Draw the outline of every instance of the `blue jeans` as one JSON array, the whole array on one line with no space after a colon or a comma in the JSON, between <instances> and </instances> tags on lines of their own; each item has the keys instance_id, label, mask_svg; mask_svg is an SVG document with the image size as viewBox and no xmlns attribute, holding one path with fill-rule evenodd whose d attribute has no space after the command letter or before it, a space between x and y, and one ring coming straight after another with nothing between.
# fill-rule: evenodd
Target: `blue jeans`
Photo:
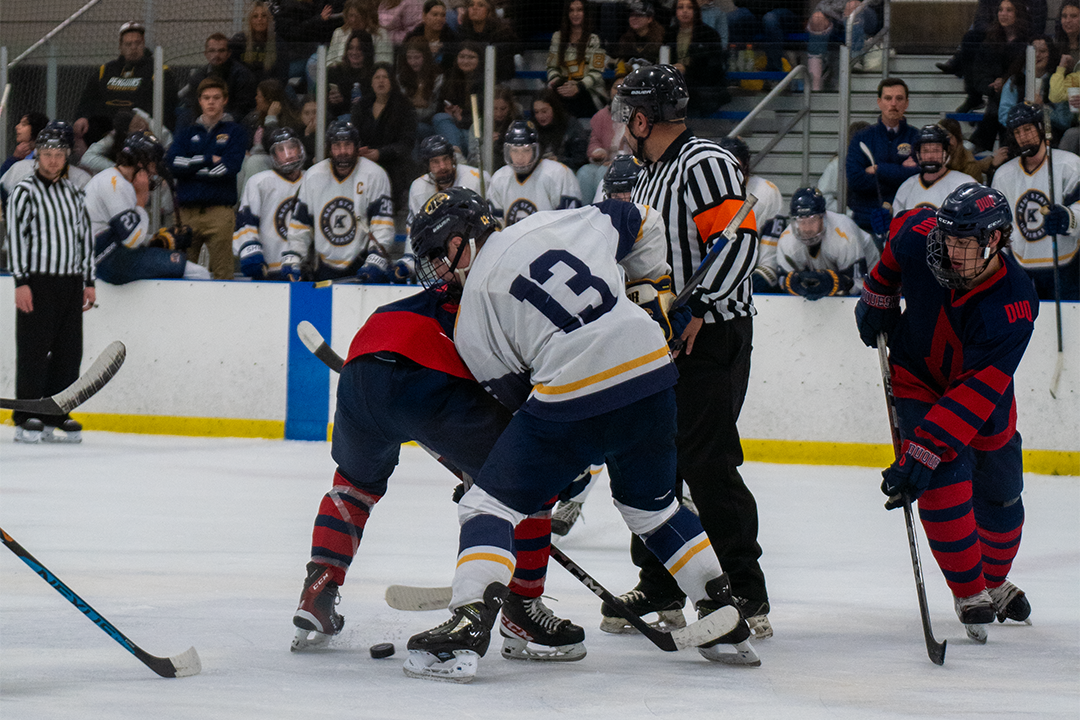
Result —
<instances>
[{"instance_id":1,"label":"blue jeans","mask_svg":"<svg viewBox=\"0 0 1080 720\"><path fill-rule=\"evenodd\" d=\"M853 57L860 53L868 35L873 35L881 29L881 20L874 8L867 7L859 15L854 23L851 52ZM808 40L808 55L821 57L827 53L829 43L842 44L846 41L845 22L833 21L830 31L823 33L810 33Z\"/></svg>"},{"instance_id":2,"label":"blue jeans","mask_svg":"<svg viewBox=\"0 0 1080 720\"><path fill-rule=\"evenodd\" d=\"M436 132L441 135L450 143L461 150L463 154L467 154L468 148L468 137L465 132L458 127L453 117L447 113L436 113L432 119L432 123Z\"/></svg>"}]
</instances>

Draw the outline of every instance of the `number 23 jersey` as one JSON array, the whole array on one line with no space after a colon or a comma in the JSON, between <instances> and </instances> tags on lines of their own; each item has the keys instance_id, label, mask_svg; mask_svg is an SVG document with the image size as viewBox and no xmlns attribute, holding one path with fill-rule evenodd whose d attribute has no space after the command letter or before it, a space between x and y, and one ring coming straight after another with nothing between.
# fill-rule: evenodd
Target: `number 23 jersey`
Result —
<instances>
[{"instance_id":1,"label":"number 23 jersey","mask_svg":"<svg viewBox=\"0 0 1080 720\"><path fill-rule=\"evenodd\" d=\"M642 205L607 200L601 204L578 209L534 215L490 237L472 265L466 281L455 332L458 351L477 380L512 410L520 408L538 417L562 421L578 420L615 410L674 385L677 374L660 327L624 294L625 281L667 276L666 244L659 214Z\"/></svg>"}]
</instances>

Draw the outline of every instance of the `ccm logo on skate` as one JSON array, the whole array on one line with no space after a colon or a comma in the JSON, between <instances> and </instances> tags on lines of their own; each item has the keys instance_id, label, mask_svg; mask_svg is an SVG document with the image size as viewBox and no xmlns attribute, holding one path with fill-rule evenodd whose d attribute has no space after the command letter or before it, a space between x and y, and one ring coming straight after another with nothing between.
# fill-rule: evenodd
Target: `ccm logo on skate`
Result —
<instances>
[{"instance_id":1,"label":"ccm logo on skate","mask_svg":"<svg viewBox=\"0 0 1080 720\"><path fill-rule=\"evenodd\" d=\"M1009 324L1012 324L1019 320L1024 319L1033 323L1030 301L1020 301L1014 303L1008 304L1004 306Z\"/></svg>"}]
</instances>

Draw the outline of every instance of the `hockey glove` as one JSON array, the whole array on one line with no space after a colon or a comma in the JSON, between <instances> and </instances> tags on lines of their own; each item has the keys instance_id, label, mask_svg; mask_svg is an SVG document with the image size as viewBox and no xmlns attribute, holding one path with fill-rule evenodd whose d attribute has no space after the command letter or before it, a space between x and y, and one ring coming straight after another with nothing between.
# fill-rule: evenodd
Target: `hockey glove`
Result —
<instances>
[{"instance_id":1,"label":"hockey glove","mask_svg":"<svg viewBox=\"0 0 1080 720\"><path fill-rule=\"evenodd\" d=\"M891 213L886 208L877 208L870 211L870 221L872 230L875 235L884 238L888 236L890 225L892 218Z\"/></svg>"},{"instance_id":2,"label":"hockey glove","mask_svg":"<svg viewBox=\"0 0 1080 720\"><path fill-rule=\"evenodd\" d=\"M805 297L811 301L815 301L823 297L846 293L853 283L851 279L832 270L817 271L808 270L806 271L790 273L785 276L783 284L785 289L791 294Z\"/></svg>"},{"instance_id":3,"label":"hockey glove","mask_svg":"<svg viewBox=\"0 0 1080 720\"><path fill-rule=\"evenodd\" d=\"M364 263L356 274L358 281L364 284L381 284L388 283L390 279L389 270L389 264L387 259L376 252L372 252L367 257Z\"/></svg>"},{"instance_id":4,"label":"hockey glove","mask_svg":"<svg viewBox=\"0 0 1080 720\"><path fill-rule=\"evenodd\" d=\"M255 280L260 280L265 279L267 272L267 266L265 262L261 244L257 242L253 242L244 245L240 250L239 255L239 263L242 274Z\"/></svg>"},{"instance_id":5,"label":"hockey glove","mask_svg":"<svg viewBox=\"0 0 1080 720\"><path fill-rule=\"evenodd\" d=\"M669 319L672 330L672 337L669 341L669 345L673 350L679 348L673 347L675 343L680 341L681 336L693 318L691 311L686 305L682 305L669 315Z\"/></svg>"},{"instance_id":6,"label":"hockey glove","mask_svg":"<svg viewBox=\"0 0 1080 720\"><path fill-rule=\"evenodd\" d=\"M299 281L301 278L301 267L297 257L293 255L283 256L280 273L282 280L291 281Z\"/></svg>"},{"instance_id":7,"label":"hockey glove","mask_svg":"<svg viewBox=\"0 0 1080 720\"><path fill-rule=\"evenodd\" d=\"M671 276L664 276L655 280L649 279L644 279L627 284L626 291L627 297L644 310L655 321L659 324L664 334L665 341L669 342L679 335L674 335L671 321L667 314L667 310L674 298Z\"/></svg>"},{"instance_id":8,"label":"hockey glove","mask_svg":"<svg viewBox=\"0 0 1080 720\"><path fill-rule=\"evenodd\" d=\"M751 275L752 283L752 290L754 294L767 293L776 293L778 290L778 281L777 274L774 269L763 265L757 265Z\"/></svg>"},{"instance_id":9,"label":"hockey glove","mask_svg":"<svg viewBox=\"0 0 1080 720\"><path fill-rule=\"evenodd\" d=\"M1044 229L1048 235L1060 235L1067 234L1073 226L1074 220L1071 212L1065 207L1061 205L1052 205L1046 216L1044 224Z\"/></svg>"},{"instance_id":10,"label":"hockey glove","mask_svg":"<svg viewBox=\"0 0 1080 720\"><path fill-rule=\"evenodd\" d=\"M393 274L392 281L398 284L402 284L407 283L414 273L415 261L412 255L406 255L394 263L393 268Z\"/></svg>"},{"instance_id":11,"label":"hockey glove","mask_svg":"<svg viewBox=\"0 0 1080 720\"><path fill-rule=\"evenodd\" d=\"M873 292L864 286L861 297L855 308L855 315L860 337L866 346L873 348L877 347L877 338L880 332L890 336L900 320L899 295L884 295Z\"/></svg>"},{"instance_id":12,"label":"hockey glove","mask_svg":"<svg viewBox=\"0 0 1080 720\"><path fill-rule=\"evenodd\" d=\"M173 251L184 252L190 247L192 240L192 229L186 225L178 225L168 228L162 228L158 230L149 242L149 246L162 248Z\"/></svg>"},{"instance_id":13,"label":"hockey glove","mask_svg":"<svg viewBox=\"0 0 1080 720\"><path fill-rule=\"evenodd\" d=\"M902 506L904 497L913 502L918 499L929 485L934 471L942 461L940 457L922 445L905 440L903 444L901 457L882 473L883 479L881 490L889 499L885 505L887 511Z\"/></svg>"}]
</instances>

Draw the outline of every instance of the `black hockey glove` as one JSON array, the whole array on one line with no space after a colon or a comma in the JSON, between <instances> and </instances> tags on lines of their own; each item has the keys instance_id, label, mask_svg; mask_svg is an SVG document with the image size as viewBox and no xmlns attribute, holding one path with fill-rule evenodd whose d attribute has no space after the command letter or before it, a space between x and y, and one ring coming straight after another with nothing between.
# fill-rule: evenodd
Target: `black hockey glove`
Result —
<instances>
[{"instance_id":1,"label":"black hockey glove","mask_svg":"<svg viewBox=\"0 0 1080 720\"><path fill-rule=\"evenodd\" d=\"M941 462L941 458L926 447L904 440L901 457L882 473L883 479L881 490L889 499L884 506L888 511L902 506L905 497L913 502L919 498L929 485L934 471Z\"/></svg>"},{"instance_id":2,"label":"black hockey glove","mask_svg":"<svg viewBox=\"0 0 1080 720\"><path fill-rule=\"evenodd\" d=\"M784 287L790 294L803 296L812 302L825 297L845 293L850 288L852 283L851 279L832 270L817 271L807 270L805 271L788 273L784 279Z\"/></svg>"},{"instance_id":3,"label":"black hockey glove","mask_svg":"<svg viewBox=\"0 0 1080 720\"><path fill-rule=\"evenodd\" d=\"M875 293L864 287L859 301L856 306L855 315L860 337L866 346L873 348L877 347L877 336L883 332L890 336L900 320L899 295L884 295Z\"/></svg>"}]
</instances>

